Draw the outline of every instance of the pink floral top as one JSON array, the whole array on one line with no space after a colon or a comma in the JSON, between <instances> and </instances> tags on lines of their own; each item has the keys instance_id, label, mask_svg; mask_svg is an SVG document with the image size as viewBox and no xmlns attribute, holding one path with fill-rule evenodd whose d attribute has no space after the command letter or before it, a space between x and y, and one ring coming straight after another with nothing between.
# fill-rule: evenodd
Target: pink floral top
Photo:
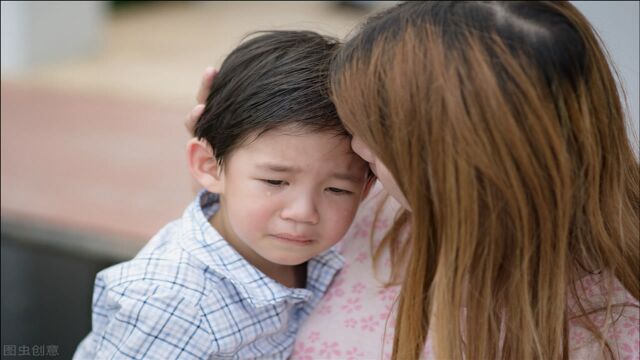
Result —
<instances>
[{"instance_id":1,"label":"pink floral top","mask_svg":"<svg viewBox=\"0 0 640 360\"><path fill-rule=\"evenodd\" d=\"M373 360L390 358L393 342L395 319L394 302L399 292L399 286L385 288L379 279L385 280L389 275L389 254L384 254L374 274L371 256L370 234L376 209L387 196L377 184L372 193L362 205L351 228L345 237L342 249L346 264L310 317L303 325L298 335L292 358L301 360L332 359L350 360L361 359ZM638 307L626 306L617 321L606 329L605 333L616 358L626 360L640 360L640 324ZM589 332L576 322L570 322L570 345L572 359L590 359L601 358L599 347L592 339ZM375 226L374 241L378 242L392 223L399 206L393 199L388 199ZM582 280L585 294L590 299L598 297L600 287L595 275ZM616 283L614 299L638 305L638 301ZM424 359L434 359L429 337L424 352ZM591 318L605 329L604 316L597 314Z\"/></svg>"}]
</instances>

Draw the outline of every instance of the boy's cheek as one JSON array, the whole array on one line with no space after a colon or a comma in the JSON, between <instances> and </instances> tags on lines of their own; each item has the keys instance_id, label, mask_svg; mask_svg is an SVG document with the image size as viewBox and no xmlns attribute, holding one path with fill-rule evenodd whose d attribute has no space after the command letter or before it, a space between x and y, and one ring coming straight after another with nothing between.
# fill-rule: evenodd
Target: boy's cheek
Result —
<instances>
[{"instance_id":1,"label":"boy's cheek","mask_svg":"<svg viewBox=\"0 0 640 360\"><path fill-rule=\"evenodd\" d=\"M246 233L242 235L258 235L267 231L269 220L272 216L274 209L263 199L254 197L252 198L242 199L240 203L236 203L232 211L234 214L233 218L236 219L236 231Z\"/></svg>"},{"instance_id":2,"label":"boy's cheek","mask_svg":"<svg viewBox=\"0 0 640 360\"><path fill-rule=\"evenodd\" d=\"M332 237L335 242L339 241L345 234L351 225L355 216L360 202L358 198L354 196L354 200L348 206L342 207L333 211L332 214L333 214L327 223L330 227L333 234Z\"/></svg>"}]
</instances>

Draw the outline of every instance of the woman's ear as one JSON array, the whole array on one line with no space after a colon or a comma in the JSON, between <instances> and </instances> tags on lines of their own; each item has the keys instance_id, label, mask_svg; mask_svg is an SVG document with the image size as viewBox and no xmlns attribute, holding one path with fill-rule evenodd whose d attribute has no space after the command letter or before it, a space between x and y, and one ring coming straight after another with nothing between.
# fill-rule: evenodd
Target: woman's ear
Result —
<instances>
[{"instance_id":1,"label":"woman's ear","mask_svg":"<svg viewBox=\"0 0 640 360\"><path fill-rule=\"evenodd\" d=\"M194 178L199 184L210 192L221 194L224 192L224 176L218 163L211 149L205 142L194 137L187 142L187 160L190 172Z\"/></svg>"}]
</instances>

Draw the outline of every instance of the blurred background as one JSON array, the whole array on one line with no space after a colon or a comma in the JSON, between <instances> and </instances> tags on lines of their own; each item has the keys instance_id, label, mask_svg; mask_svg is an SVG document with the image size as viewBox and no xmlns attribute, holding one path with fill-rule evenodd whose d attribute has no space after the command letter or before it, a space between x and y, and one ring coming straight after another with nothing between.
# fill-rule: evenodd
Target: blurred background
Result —
<instances>
[{"instance_id":1,"label":"blurred background","mask_svg":"<svg viewBox=\"0 0 640 360\"><path fill-rule=\"evenodd\" d=\"M92 285L97 270L133 257L145 242L166 223L179 217L195 193L187 169L184 150L188 135L182 121L195 103L195 94L205 66L217 66L249 31L271 29L308 29L344 38L367 16L396 2L189 2L118 1L104 2L40 2L2 1L1 162L2 279L1 286L3 359L18 356L70 358L79 341L90 331ZM621 86L626 90L634 144L638 149L639 39L639 2L573 2L592 22L605 43L622 78Z\"/></svg>"}]
</instances>

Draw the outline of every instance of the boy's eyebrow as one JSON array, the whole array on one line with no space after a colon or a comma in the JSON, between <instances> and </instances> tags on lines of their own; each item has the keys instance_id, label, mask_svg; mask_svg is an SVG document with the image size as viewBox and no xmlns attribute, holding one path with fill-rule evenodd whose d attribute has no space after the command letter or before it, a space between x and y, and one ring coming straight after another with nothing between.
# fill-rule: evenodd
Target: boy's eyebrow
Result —
<instances>
[{"instance_id":1,"label":"boy's eyebrow","mask_svg":"<svg viewBox=\"0 0 640 360\"><path fill-rule=\"evenodd\" d=\"M301 169L297 167L271 163L265 163L261 164L258 164L257 167L262 169L271 171L275 172L279 172L296 173L301 172Z\"/></svg>"},{"instance_id":2,"label":"boy's eyebrow","mask_svg":"<svg viewBox=\"0 0 640 360\"><path fill-rule=\"evenodd\" d=\"M256 166L261 169L275 172L288 173L298 173L303 170L298 167L290 166L286 165L271 163L263 163ZM362 180L362 178L347 173L339 172L334 172L331 177L342 180L349 181L355 183L360 183Z\"/></svg>"}]
</instances>

